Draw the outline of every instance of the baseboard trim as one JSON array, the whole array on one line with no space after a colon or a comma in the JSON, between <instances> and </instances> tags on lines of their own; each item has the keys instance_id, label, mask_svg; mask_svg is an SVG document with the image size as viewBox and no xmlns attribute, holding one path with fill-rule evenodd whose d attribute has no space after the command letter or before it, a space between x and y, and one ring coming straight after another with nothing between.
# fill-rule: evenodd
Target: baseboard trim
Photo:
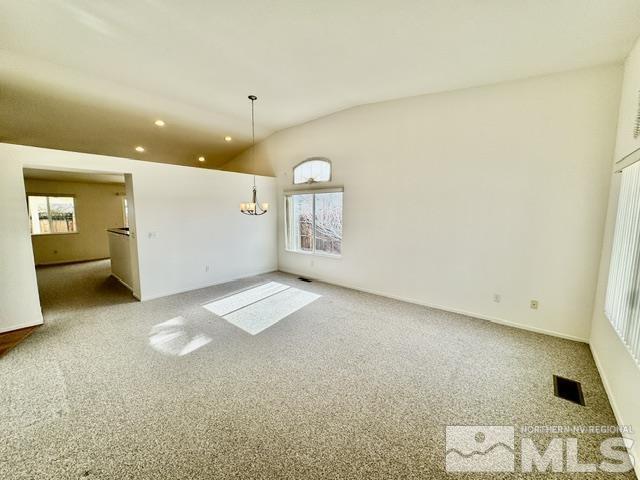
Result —
<instances>
[{"instance_id":1,"label":"baseboard trim","mask_svg":"<svg viewBox=\"0 0 640 480\"><path fill-rule=\"evenodd\" d=\"M277 268L270 268L270 269L236 277L224 280L217 282L189 288L184 289L177 291L159 295L151 296L142 295L138 299L141 301L148 301L166 297L170 296L202 289L223 284L256 276L271 273L278 272Z\"/></svg>"},{"instance_id":2,"label":"baseboard trim","mask_svg":"<svg viewBox=\"0 0 640 480\"><path fill-rule=\"evenodd\" d=\"M619 425L623 425L622 417L614 397L612 393L612 390L607 377L601 363L599 358L594 349L592 345L589 345L590 349L596 366L602 380L603 385L609 399L615 418Z\"/></svg>"},{"instance_id":3,"label":"baseboard trim","mask_svg":"<svg viewBox=\"0 0 640 480\"><path fill-rule=\"evenodd\" d=\"M459 312L467 315L491 321L491 322L500 324L533 332L552 336L565 339L582 343L589 344L589 339L575 336L555 331L523 325L515 322L511 322L503 319L486 317L479 314Z\"/></svg>"},{"instance_id":4,"label":"baseboard trim","mask_svg":"<svg viewBox=\"0 0 640 480\"><path fill-rule=\"evenodd\" d=\"M129 285L117 275L115 273L111 272L111 276L114 278L125 287L133 293L133 290L131 286Z\"/></svg>"},{"instance_id":5,"label":"baseboard trim","mask_svg":"<svg viewBox=\"0 0 640 480\"><path fill-rule=\"evenodd\" d=\"M83 263L110 259L110 257L100 257L98 258L85 259L71 260L64 260L52 262L35 263L35 267L55 266Z\"/></svg>"},{"instance_id":6,"label":"baseboard trim","mask_svg":"<svg viewBox=\"0 0 640 480\"><path fill-rule=\"evenodd\" d=\"M621 411L618 406L614 395L604 369L598 356L592 345L590 343L589 347L597 369L613 412L618 426L630 425L624 422ZM633 454L631 453L630 455L635 472L637 477L640 478L640 462L634 462Z\"/></svg>"},{"instance_id":7,"label":"baseboard trim","mask_svg":"<svg viewBox=\"0 0 640 480\"><path fill-rule=\"evenodd\" d=\"M590 339L575 336L551 330L533 327L510 321L500 318L463 310L452 307L436 304L427 303L422 301L406 297L389 294L369 289L350 286L330 281L323 280L322 278L316 278L317 280L328 284L350 289L383 297L405 302L457 314L488 321L510 327L547 335L588 344ZM279 269L281 272L294 275L301 275L300 273Z\"/></svg>"}]
</instances>

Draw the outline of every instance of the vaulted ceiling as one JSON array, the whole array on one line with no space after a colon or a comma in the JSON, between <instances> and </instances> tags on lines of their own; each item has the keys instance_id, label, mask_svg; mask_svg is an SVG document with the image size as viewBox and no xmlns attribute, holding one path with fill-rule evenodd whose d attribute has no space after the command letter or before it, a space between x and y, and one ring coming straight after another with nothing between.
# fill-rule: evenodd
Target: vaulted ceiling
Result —
<instances>
[{"instance_id":1,"label":"vaulted ceiling","mask_svg":"<svg viewBox=\"0 0 640 480\"><path fill-rule=\"evenodd\" d=\"M250 105L246 95L258 94L256 126L259 140L272 132L356 105L510 80L623 60L640 31L640 3L636 0L401 0L344 0L310 1L288 0L189 1L159 0L115 1L101 0L0 0L0 141L214 168L246 149L250 141ZM158 118L165 122L164 128L153 125ZM135 152L135 146L145 146L145 153Z\"/></svg>"}]
</instances>

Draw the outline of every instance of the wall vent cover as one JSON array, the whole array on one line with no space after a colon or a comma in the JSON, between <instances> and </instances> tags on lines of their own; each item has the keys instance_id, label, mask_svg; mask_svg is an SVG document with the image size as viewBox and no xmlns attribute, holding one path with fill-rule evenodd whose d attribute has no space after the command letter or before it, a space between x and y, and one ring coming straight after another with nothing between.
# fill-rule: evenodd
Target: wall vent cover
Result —
<instances>
[{"instance_id":1,"label":"wall vent cover","mask_svg":"<svg viewBox=\"0 0 640 480\"><path fill-rule=\"evenodd\" d=\"M640 135L640 90L638 93L638 107L636 115L634 130L633 134L635 139L637 139Z\"/></svg>"},{"instance_id":2,"label":"wall vent cover","mask_svg":"<svg viewBox=\"0 0 640 480\"><path fill-rule=\"evenodd\" d=\"M583 406L585 405L584 398L580 382L555 375L553 375L554 385L554 395L561 398Z\"/></svg>"}]
</instances>

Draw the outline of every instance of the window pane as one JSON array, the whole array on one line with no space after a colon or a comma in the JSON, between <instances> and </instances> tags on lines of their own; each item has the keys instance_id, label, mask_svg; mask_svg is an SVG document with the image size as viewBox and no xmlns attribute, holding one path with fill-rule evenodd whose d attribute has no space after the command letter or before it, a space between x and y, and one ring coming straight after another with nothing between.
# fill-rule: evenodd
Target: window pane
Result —
<instances>
[{"instance_id":1,"label":"window pane","mask_svg":"<svg viewBox=\"0 0 640 480\"><path fill-rule=\"evenodd\" d=\"M331 163L325 160L309 160L301 164L294 169L294 184L321 182L326 182L330 180L331 176Z\"/></svg>"},{"instance_id":2,"label":"window pane","mask_svg":"<svg viewBox=\"0 0 640 480\"><path fill-rule=\"evenodd\" d=\"M296 184L307 183L311 176L312 175L310 162L305 162L294 169L294 183Z\"/></svg>"},{"instance_id":3,"label":"window pane","mask_svg":"<svg viewBox=\"0 0 640 480\"><path fill-rule=\"evenodd\" d=\"M128 202L126 197L124 197L123 200L123 211L124 223L124 227L127 228L129 227L129 217Z\"/></svg>"},{"instance_id":4,"label":"window pane","mask_svg":"<svg viewBox=\"0 0 640 480\"><path fill-rule=\"evenodd\" d=\"M47 201L47 197L41 196L29 196L28 199L29 215L32 234L50 233L48 216Z\"/></svg>"},{"instance_id":5,"label":"window pane","mask_svg":"<svg viewBox=\"0 0 640 480\"><path fill-rule=\"evenodd\" d=\"M50 223L51 233L62 233L75 232L76 230L74 207L74 201L73 197L49 197L49 203Z\"/></svg>"},{"instance_id":6,"label":"window pane","mask_svg":"<svg viewBox=\"0 0 640 480\"><path fill-rule=\"evenodd\" d=\"M315 195L315 247L316 251L337 255L341 254L342 228L342 214L343 192L334 192L332 193L323 193Z\"/></svg>"},{"instance_id":7,"label":"window pane","mask_svg":"<svg viewBox=\"0 0 640 480\"><path fill-rule=\"evenodd\" d=\"M314 161L310 162L312 171L311 175L315 182L325 182L330 180L330 166L329 162L323 161Z\"/></svg>"},{"instance_id":8,"label":"window pane","mask_svg":"<svg viewBox=\"0 0 640 480\"><path fill-rule=\"evenodd\" d=\"M287 197L287 248L291 250L306 251L313 251L313 195L309 194L302 194L300 195L292 195Z\"/></svg>"}]
</instances>

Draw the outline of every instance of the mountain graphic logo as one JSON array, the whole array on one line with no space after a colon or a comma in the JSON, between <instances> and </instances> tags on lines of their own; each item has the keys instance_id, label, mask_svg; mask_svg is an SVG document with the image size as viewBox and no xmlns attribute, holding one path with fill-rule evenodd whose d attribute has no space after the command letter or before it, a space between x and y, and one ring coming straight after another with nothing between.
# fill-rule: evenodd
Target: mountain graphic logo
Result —
<instances>
[{"instance_id":1,"label":"mountain graphic logo","mask_svg":"<svg viewBox=\"0 0 640 480\"><path fill-rule=\"evenodd\" d=\"M445 455L446 471L451 472L513 472L515 468L515 462L514 445L515 431L513 426L446 426L446 451Z\"/></svg>"}]
</instances>

